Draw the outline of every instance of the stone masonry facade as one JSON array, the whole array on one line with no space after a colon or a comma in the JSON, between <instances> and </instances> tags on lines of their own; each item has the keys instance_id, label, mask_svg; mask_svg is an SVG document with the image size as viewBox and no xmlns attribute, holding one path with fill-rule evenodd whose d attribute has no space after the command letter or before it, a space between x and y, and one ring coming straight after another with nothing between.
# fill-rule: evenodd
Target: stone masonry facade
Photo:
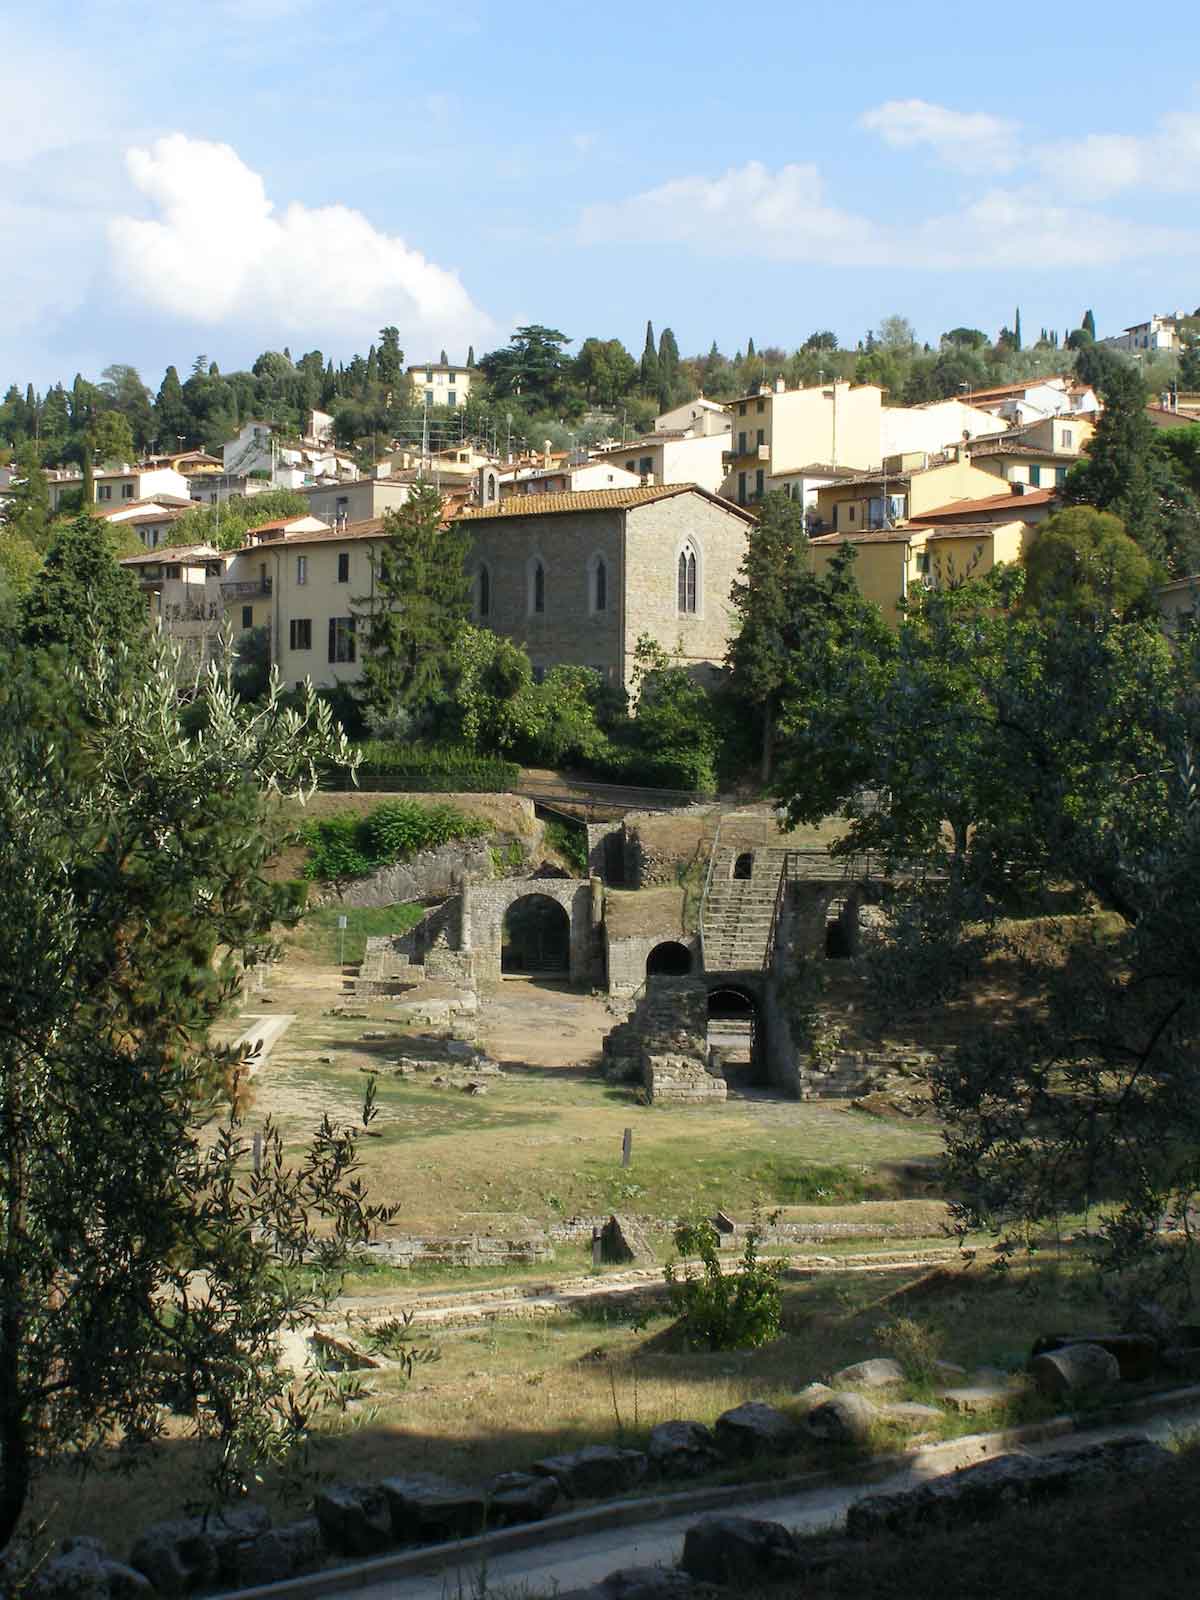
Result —
<instances>
[{"instance_id":1,"label":"stone masonry facade","mask_svg":"<svg viewBox=\"0 0 1200 1600\"><path fill-rule=\"evenodd\" d=\"M647 502L489 516L474 513L467 523L475 539L468 560L477 623L524 645L536 670L564 664L595 668L610 682L631 689L637 638L648 633L665 651L685 665L711 670L722 664L733 625L729 594L745 553L750 517L691 487ZM678 562L681 552L691 552L696 562L695 611L679 608ZM480 573L487 569L488 610L482 609ZM540 562L543 572L539 612L534 570ZM597 567L604 563L603 606L597 590ZM577 497L551 496L555 504Z\"/></svg>"}]
</instances>

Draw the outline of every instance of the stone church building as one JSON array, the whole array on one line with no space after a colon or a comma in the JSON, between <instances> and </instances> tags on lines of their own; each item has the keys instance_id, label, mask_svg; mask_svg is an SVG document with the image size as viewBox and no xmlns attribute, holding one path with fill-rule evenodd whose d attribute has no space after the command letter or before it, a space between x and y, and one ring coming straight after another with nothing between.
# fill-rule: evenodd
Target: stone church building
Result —
<instances>
[{"instance_id":1,"label":"stone church building","mask_svg":"<svg viewBox=\"0 0 1200 1600\"><path fill-rule=\"evenodd\" d=\"M595 668L611 683L631 689L637 638L647 633L680 664L704 668L722 665L734 623L729 594L742 564L753 515L695 485L662 485L556 494L501 500L497 495L459 513L475 539L468 559L473 621L523 645L538 673L558 664Z\"/></svg>"}]
</instances>

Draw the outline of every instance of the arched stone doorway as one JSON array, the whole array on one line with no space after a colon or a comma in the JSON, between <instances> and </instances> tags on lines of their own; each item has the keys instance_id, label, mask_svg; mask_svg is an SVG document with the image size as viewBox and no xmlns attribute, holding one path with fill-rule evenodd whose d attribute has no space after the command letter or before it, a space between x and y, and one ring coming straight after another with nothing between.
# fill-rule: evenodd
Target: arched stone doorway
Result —
<instances>
[{"instance_id":1,"label":"arched stone doorway","mask_svg":"<svg viewBox=\"0 0 1200 1600\"><path fill-rule=\"evenodd\" d=\"M743 1074L746 1079L757 1077L759 1064L759 1007L756 999L745 987L721 984L709 990L707 1002L708 1027L707 1036L711 1061L713 1051L717 1051L723 1076Z\"/></svg>"},{"instance_id":2,"label":"arched stone doorway","mask_svg":"<svg viewBox=\"0 0 1200 1600\"><path fill-rule=\"evenodd\" d=\"M826 913L825 938L825 955L827 959L850 959L857 955L859 943L859 898L855 893L844 897L836 898L829 903Z\"/></svg>"},{"instance_id":3,"label":"arched stone doorway","mask_svg":"<svg viewBox=\"0 0 1200 1600\"><path fill-rule=\"evenodd\" d=\"M646 976L685 976L690 975L692 967L691 953L686 946L677 941L665 941L655 946L649 953L646 962Z\"/></svg>"},{"instance_id":4,"label":"arched stone doorway","mask_svg":"<svg viewBox=\"0 0 1200 1600\"><path fill-rule=\"evenodd\" d=\"M532 974L567 977L570 969L570 918L562 904L548 896L534 893L523 896L513 901L504 914L501 953L501 972L508 974Z\"/></svg>"},{"instance_id":5,"label":"arched stone doorway","mask_svg":"<svg viewBox=\"0 0 1200 1600\"><path fill-rule=\"evenodd\" d=\"M731 875L734 880L748 880L752 878L754 857L753 852L747 851L737 855L733 864Z\"/></svg>"}]
</instances>

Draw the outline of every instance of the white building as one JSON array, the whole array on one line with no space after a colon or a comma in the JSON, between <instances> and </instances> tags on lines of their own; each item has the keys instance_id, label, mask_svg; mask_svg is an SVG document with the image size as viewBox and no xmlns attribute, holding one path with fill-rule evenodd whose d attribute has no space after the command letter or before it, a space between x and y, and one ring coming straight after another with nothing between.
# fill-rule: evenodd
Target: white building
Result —
<instances>
[{"instance_id":1,"label":"white building","mask_svg":"<svg viewBox=\"0 0 1200 1600\"><path fill-rule=\"evenodd\" d=\"M636 475L634 481L649 485L693 483L711 493L718 493L726 475L723 457L729 446L730 434L727 428L706 433L682 431L658 431L620 446L611 447L597 454L595 459L622 466L628 473Z\"/></svg>"},{"instance_id":2,"label":"white building","mask_svg":"<svg viewBox=\"0 0 1200 1600\"><path fill-rule=\"evenodd\" d=\"M1120 334L1100 341L1107 347L1144 355L1156 353L1178 353L1182 347L1179 326L1185 319L1185 313L1177 310L1174 314L1152 315L1148 321L1128 327Z\"/></svg>"},{"instance_id":3,"label":"white building","mask_svg":"<svg viewBox=\"0 0 1200 1600\"><path fill-rule=\"evenodd\" d=\"M694 399L681 404L655 418L654 429L655 434L682 431L699 435L728 434L732 427L732 420L725 407L700 395Z\"/></svg>"},{"instance_id":4,"label":"white building","mask_svg":"<svg viewBox=\"0 0 1200 1600\"><path fill-rule=\"evenodd\" d=\"M884 406L880 419L881 458L918 451L933 455L960 443L966 438L996 434L998 421L1005 427L1004 419L979 406L969 404L958 398L950 398L914 406Z\"/></svg>"}]
</instances>

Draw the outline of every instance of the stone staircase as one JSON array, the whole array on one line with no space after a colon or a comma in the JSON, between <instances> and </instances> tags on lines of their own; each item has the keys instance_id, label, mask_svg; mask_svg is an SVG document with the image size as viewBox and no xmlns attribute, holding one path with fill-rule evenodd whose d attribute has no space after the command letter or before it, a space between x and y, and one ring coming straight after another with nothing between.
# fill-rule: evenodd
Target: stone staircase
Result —
<instances>
[{"instance_id":1,"label":"stone staircase","mask_svg":"<svg viewBox=\"0 0 1200 1600\"><path fill-rule=\"evenodd\" d=\"M788 851L778 847L755 847L750 877L733 877L738 858L750 853L734 845L717 845L702 911L704 962L706 971L762 970L767 962L772 924L781 876L787 864Z\"/></svg>"}]
</instances>

